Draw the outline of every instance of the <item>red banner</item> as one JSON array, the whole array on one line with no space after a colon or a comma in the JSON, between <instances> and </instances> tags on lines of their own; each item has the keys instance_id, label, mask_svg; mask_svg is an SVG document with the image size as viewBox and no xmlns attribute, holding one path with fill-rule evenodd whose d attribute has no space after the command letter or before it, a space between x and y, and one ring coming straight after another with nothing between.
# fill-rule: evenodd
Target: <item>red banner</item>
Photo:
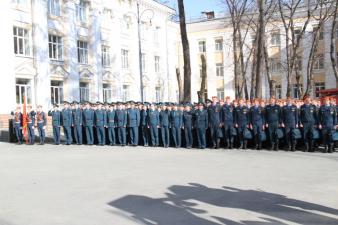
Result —
<instances>
[{"instance_id":1,"label":"red banner","mask_svg":"<svg viewBox=\"0 0 338 225\"><path fill-rule=\"evenodd\" d=\"M27 129L27 118L28 120L27 116L26 105L26 99L24 95L23 115L23 134L27 145L28 143L28 138L27 134L28 136Z\"/></svg>"}]
</instances>

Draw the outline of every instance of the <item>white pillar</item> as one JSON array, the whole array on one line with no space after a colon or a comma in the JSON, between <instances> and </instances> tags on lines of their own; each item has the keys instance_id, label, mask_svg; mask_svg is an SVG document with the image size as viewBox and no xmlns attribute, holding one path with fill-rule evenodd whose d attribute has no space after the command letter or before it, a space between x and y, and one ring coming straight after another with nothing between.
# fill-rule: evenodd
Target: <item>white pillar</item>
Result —
<instances>
[{"instance_id":1,"label":"white pillar","mask_svg":"<svg viewBox=\"0 0 338 225\"><path fill-rule=\"evenodd\" d=\"M64 38L66 43L65 47L65 51L67 55L66 58L68 62L69 76L65 83L65 100L73 101L74 100L79 100L79 74L77 70L77 39L76 16L76 9L75 4L76 0L66 0L65 5L66 17L64 25L66 31L66 35Z\"/></svg>"},{"instance_id":2,"label":"white pillar","mask_svg":"<svg viewBox=\"0 0 338 225\"><path fill-rule=\"evenodd\" d=\"M46 108L50 107L50 79L49 68L48 45L48 35L47 12L47 0L33 0L32 9L32 14L33 30L32 34L33 38L34 51L35 63L37 72L37 76L35 82L36 104L41 104Z\"/></svg>"},{"instance_id":3,"label":"white pillar","mask_svg":"<svg viewBox=\"0 0 338 225\"><path fill-rule=\"evenodd\" d=\"M1 51L0 52L0 57L2 76L1 75L0 89L2 94L0 96L1 107L0 108L0 114L7 114L15 108L16 101L15 98L15 83L14 62L14 58L13 33L13 29L11 13L11 7L10 2L12 1L6 0L2 0L0 3L0 13L1 17L0 24L2 35L0 46Z\"/></svg>"}]
</instances>

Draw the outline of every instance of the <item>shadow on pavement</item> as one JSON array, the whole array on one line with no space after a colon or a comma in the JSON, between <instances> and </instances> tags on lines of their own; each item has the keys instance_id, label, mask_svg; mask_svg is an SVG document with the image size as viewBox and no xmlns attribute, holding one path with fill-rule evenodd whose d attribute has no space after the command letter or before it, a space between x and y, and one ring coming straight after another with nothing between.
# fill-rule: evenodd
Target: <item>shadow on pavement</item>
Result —
<instances>
[{"instance_id":1,"label":"shadow on pavement","mask_svg":"<svg viewBox=\"0 0 338 225\"><path fill-rule=\"evenodd\" d=\"M338 210L333 208L328 207L287 197L282 195L256 190L245 190L231 187L211 188L198 184L192 183L186 186L180 185L173 185L167 189L171 192L166 194L167 198L153 198L145 196L133 195L129 195L108 203L111 206L128 213L132 214L133 218L145 224L174 225L178 224L181 225L195 225L228 224L230 225L287 224L291 223L320 225L325 224L338 224ZM231 220L225 217L220 217L212 216L213 221L203 218L203 214L207 214L208 212L198 208L198 204L189 201L196 201L219 207L226 208L241 209L261 214L258 221L251 221L243 220L239 222Z\"/></svg>"}]
</instances>

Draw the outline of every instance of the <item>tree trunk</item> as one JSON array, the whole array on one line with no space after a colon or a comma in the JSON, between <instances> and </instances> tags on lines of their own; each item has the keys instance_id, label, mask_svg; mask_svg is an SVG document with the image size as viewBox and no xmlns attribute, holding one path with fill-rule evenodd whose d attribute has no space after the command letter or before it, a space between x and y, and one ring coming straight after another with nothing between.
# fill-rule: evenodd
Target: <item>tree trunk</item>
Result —
<instances>
[{"instance_id":1,"label":"tree trunk","mask_svg":"<svg viewBox=\"0 0 338 225\"><path fill-rule=\"evenodd\" d=\"M182 102L183 100L183 90L182 79L179 68L176 68L176 75L178 84L179 98L179 102Z\"/></svg>"},{"instance_id":2,"label":"tree trunk","mask_svg":"<svg viewBox=\"0 0 338 225\"><path fill-rule=\"evenodd\" d=\"M261 98L262 97L262 93L261 76L262 70L261 72L262 58L263 54L262 53L262 47L264 42L263 33L265 32L264 23L264 6L265 0L257 0L258 5L259 9L259 17L258 30L257 35L258 35L257 39L256 62L256 80L255 95L257 98Z\"/></svg>"},{"instance_id":3,"label":"tree trunk","mask_svg":"<svg viewBox=\"0 0 338 225\"><path fill-rule=\"evenodd\" d=\"M335 48L336 39L334 38L338 38L338 37L334 37L337 35L335 35L337 27L336 24L337 18L338 4L336 1L335 6L331 30L330 50L330 56L332 68L336 79L336 88L337 86L338 79L338 75L337 58Z\"/></svg>"},{"instance_id":4,"label":"tree trunk","mask_svg":"<svg viewBox=\"0 0 338 225\"><path fill-rule=\"evenodd\" d=\"M265 41L263 44L264 61L265 66L266 74L268 80L269 88L269 97L271 97L275 96L276 91L275 88L275 82L272 78L270 73L270 69L268 59L268 53Z\"/></svg>"},{"instance_id":5,"label":"tree trunk","mask_svg":"<svg viewBox=\"0 0 338 225\"><path fill-rule=\"evenodd\" d=\"M202 73L201 76L201 85L200 90L198 94L199 102L205 102L206 83L207 75L207 70L206 59L204 54L201 54Z\"/></svg>"},{"instance_id":6,"label":"tree trunk","mask_svg":"<svg viewBox=\"0 0 338 225\"><path fill-rule=\"evenodd\" d=\"M178 2L179 15L181 36L182 46L183 50L184 68L184 96L183 100L186 102L190 102L191 100L191 74L190 55L189 44L187 35L186 26L185 15L184 4L183 0L177 0Z\"/></svg>"}]
</instances>

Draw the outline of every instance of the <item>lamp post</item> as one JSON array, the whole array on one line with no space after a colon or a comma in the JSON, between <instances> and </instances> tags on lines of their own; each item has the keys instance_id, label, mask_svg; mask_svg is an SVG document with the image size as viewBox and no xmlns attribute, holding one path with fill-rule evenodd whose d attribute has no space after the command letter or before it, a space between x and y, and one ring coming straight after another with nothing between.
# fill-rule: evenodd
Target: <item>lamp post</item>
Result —
<instances>
[{"instance_id":1,"label":"lamp post","mask_svg":"<svg viewBox=\"0 0 338 225\"><path fill-rule=\"evenodd\" d=\"M139 63L139 67L140 75L139 73L140 79L140 90L141 102L144 102L143 88L143 75L142 58L142 50L141 31L141 26L142 20L141 22L142 17L146 12L150 12L152 16L148 17L151 25L151 21L154 16L154 11L151 9L146 9L141 12L140 11L140 1L137 1L137 14L133 13L134 12L129 12L129 14L131 14L135 16L137 20L138 30L138 45Z\"/></svg>"}]
</instances>

